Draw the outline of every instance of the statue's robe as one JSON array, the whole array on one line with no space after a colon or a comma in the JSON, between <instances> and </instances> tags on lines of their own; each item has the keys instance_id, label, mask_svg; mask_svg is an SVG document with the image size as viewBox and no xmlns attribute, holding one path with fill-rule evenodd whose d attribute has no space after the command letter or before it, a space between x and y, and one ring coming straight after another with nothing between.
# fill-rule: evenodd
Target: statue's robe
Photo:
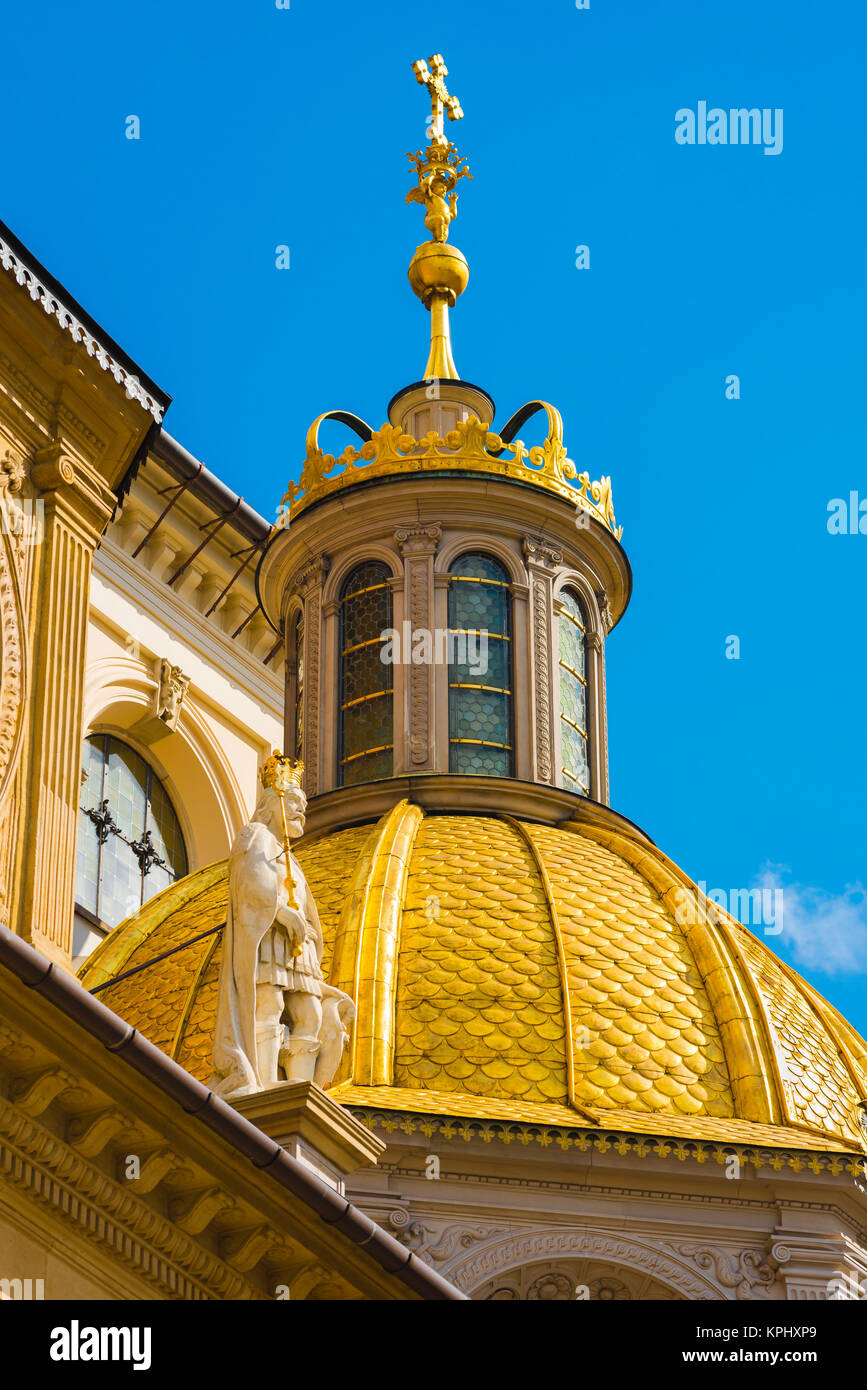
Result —
<instances>
[{"instance_id":1,"label":"statue's robe","mask_svg":"<svg viewBox=\"0 0 867 1390\"><path fill-rule=\"evenodd\" d=\"M261 942L274 925L278 909L287 906L283 846L266 825L254 820L240 829L229 854L229 894L216 1018L213 1058L214 1072L208 1085L223 1098L239 1096L264 1089L257 1065L256 1021L256 984ZM317 971L323 948L318 912L301 867L290 854L295 897L314 944ZM310 955L309 946L305 950L305 957Z\"/></svg>"}]
</instances>

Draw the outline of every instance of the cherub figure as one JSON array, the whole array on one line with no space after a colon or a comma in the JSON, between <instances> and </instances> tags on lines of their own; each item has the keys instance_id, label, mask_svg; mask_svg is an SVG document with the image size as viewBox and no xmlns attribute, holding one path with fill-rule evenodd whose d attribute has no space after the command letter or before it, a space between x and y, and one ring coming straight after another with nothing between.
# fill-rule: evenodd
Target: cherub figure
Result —
<instances>
[{"instance_id":1,"label":"cherub figure","mask_svg":"<svg viewBox=\"0 0 867 1390\"><path fill-rule=\"evenodd\" d=\"M444 244L447 240L449 224L457 217L457 191L452 191L447 200L448 186L445 179L440 172L434 171L423 178L418 186L411 189L406 198L406 203L415 202L426 206L425 225L431 233L434 241Z\"/></svg>"},{"instance_id":2,"label":"cherub figure","mask_svg":"<svg viewBox=\"0 0 867 1390\"><path fill-rule=\"evenodd\" d=\"M431 145L426 152L409 153L408 157L414 165L419 184L410 190L406 197L406 203L414 202L426 206L425 225L430 232L433 241L441 244L447 242L449 225L457 217L457 199L456 184L459 178L472 176L453 144L441 149Z\"/></svg>"}]
</instances>

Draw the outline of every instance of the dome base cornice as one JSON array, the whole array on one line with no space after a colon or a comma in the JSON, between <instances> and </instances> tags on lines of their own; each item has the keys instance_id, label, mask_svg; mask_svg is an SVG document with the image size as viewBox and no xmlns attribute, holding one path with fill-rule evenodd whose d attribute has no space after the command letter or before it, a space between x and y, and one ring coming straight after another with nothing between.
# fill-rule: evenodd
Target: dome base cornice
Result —
<instances>
[{"instance_id":1,"label":"dome base cornice","mask_svg":"<svg viewBox=\"0 0 867 1390\"><path fill-rule=\"evenodd\" d=\"M655 842L641 828L619 813L595 801L552 786L510 778L448 774L413 774L334 790L311 799L308 804L305 835L298 847L307 846L314 839L346 827L377 821L404 798L430 815L451 814L508 815L553 826L568 822L598 826L652 846Z\"/></svg>"}]
</instances>

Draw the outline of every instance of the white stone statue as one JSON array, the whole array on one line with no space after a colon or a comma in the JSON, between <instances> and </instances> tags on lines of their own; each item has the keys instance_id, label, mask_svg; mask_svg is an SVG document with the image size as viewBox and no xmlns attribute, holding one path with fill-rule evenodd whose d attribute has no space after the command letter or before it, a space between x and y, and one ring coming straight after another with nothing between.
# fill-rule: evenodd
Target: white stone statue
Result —
<instances>
[{"instance_id":1,"label":"white stone statue","mask_svg":"<svg viewBox=\"0 0 867 1390\"><path fill-rule=\"evenodd\" d=\"M252 820L238 832L229 855L229 898L220 976L213 1056L214 1073L209 1084L222 1098L231 1099L272 1087L283 1081L313 1081L326 1088L337 1071L356 1008L348 996L323 981L321 966L323 941L317 908L300 865L290 852L290 840L303 834L306 799L299 782L303 765L276 752L262 770L262 791Z\"/></svg>"}]
</instances>

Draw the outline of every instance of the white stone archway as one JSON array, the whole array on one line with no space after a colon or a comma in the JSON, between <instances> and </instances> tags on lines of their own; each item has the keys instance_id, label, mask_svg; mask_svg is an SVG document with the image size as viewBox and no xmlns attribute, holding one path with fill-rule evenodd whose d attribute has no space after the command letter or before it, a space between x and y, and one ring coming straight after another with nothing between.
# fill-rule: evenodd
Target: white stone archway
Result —
<instances>
[{"instance_id":1,"label":"white stone archway","mask_svg":"<svg viewBox=\"0 0 867 1390\"><path fill-rule=\"evenodd\" d=\"M237 830L248 817L246 799L228 757L210 729L205 713L190 692L185 698L176 730L155 742L143 743L135 734L136 725L151 711L158 683L154 671L143 661L131 657L99 660L88 667L84 703L83 736L107 732L125 740L143 756L161 778L180 821L192 870L225 857Z\"/></svg>"}]
</instances>

